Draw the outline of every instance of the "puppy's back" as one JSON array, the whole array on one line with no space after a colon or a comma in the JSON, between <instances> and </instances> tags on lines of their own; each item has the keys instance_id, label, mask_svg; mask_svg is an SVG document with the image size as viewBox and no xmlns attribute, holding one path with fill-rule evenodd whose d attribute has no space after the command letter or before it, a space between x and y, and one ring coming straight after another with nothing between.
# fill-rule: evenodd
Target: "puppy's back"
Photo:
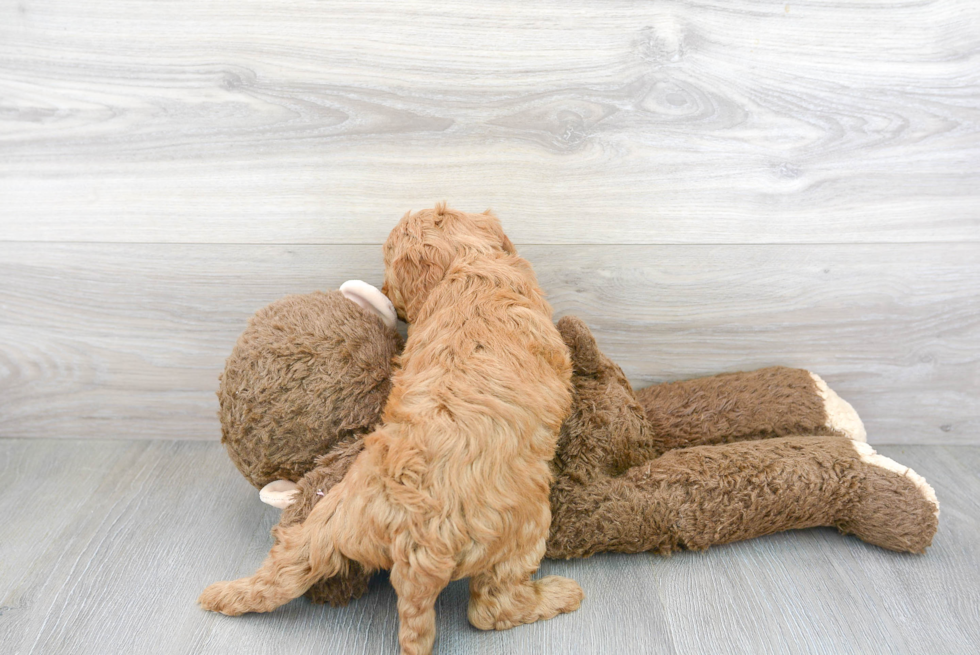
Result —
<instances>
[{"instance_id":1,"label":"puppy's back","mask_svg":"<svg viewBox=\"0 0 980 655\"><path fill-rule=\"evenodd\" d=\"M515 438L540 424L556 433L569 410L571 401L571 365L566 347L552 321L552 313L527 262L514 254L477 255L460 258L449 270L443 282L434 288L410 333L402 359L403 365L394 378L397 402L389 402L386 421L399 420L398 411L413 414L413 418L452 423L467 431L473 429L473 438L480 438L488 425L496 424L513 432ZM536 446L532 443L496 443L497 449Z\"/></svg>"}]
</instances>

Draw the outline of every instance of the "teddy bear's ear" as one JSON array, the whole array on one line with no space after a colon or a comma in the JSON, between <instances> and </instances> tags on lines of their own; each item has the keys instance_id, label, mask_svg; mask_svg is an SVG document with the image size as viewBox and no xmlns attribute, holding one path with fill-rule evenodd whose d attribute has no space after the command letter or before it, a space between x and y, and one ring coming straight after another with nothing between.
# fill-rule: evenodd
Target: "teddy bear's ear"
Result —
<instances>
[{"instance_id":1,"label":"teddy bear's ear","mask_svg":"<svg viewBox=\"0 0 980 655\"><path fill-rule=\"evenodd\" d=\"M557 327L564 341L569 348L573 366L576 374L585 375L593 375L598 372L602 362L603 356L590 330L583 321L573 316L564 316L557 322Z\"/></svg>"},{"instance_id":2,"label":"teddy bear's ear","mask_svg":"<svg viewBox=\"0 0 980 655\"><path fill-rule=\"evenodd\" d=\"M340 286L339 290L344 297L348 298L363 308L376 313L389 328L394 328L397 323L397 316L394 307L389 299L379 290L374 286L360 280L349 280Z\"/></svg>"}]
</instances>

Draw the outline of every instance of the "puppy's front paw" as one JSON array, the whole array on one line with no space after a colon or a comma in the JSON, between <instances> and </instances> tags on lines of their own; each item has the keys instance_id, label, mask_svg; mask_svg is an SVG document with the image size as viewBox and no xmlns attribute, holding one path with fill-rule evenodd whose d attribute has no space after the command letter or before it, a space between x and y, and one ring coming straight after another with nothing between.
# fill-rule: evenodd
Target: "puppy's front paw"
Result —
<instances>
[{"instance_id":1,"label":"puppy's front paw","mask_svg":"<svg viewBox=\"0 0 980 655\"><path fill-rule=\"evenodd\" d=\"M218 612L230 616L239 616L249 610L245 605L243 595L240 590L236 589L236 582L217 582L207 587L200 596L197 602L205 610Z\"/></svg>"}]
</instances>

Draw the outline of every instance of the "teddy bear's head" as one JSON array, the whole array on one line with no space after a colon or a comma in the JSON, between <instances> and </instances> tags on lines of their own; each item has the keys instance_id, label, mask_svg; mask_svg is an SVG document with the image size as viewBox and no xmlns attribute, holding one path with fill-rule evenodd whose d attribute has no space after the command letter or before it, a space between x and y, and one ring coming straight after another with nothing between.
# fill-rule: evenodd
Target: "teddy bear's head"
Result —
<instances>
[{"instance_id":1,"label":"teddy bear's head","mask_svg":"<svg viewBox=\"0 0 980 655\"><path fill-rule=\"evenodd\" d=\"M218 390L222 438L232 460L251 483L259 488L278 479L297 481L315 466L315 460L346 438L367 432L378 422L390 390L393 360L402 350L403 340L395 329L394 311L377 289L357 281L343 284L341 290L287 296L258 311L251 319L226 362Z\"/></svg>"}]
</instances>

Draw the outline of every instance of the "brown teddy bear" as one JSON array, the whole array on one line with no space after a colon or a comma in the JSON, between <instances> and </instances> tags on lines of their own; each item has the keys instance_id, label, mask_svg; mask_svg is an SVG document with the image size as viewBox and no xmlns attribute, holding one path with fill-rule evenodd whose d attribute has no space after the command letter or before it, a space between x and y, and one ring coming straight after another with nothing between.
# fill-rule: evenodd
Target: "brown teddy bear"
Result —
<instances>
[{"instance_id":1,"label":"brown teddy bear","mask_svg":"<svg viewBox=\"0 0 980 655\"><path fill-rule=\"evenodd\" d=\"M553 463L552 522L546 556L556 558L584 557L600 551L669 553L680 548L699 549L794 528L833 526L886 549L922 553L938 527L938 503L931 487L912 470L875 453L865 442L864 426L852 408L809 371L777 367L652 386L634 393L620 368L601 353L584 322L565 316L557 325L573 357L573 410L563 425ZM234 462L269 504L285 508L280 520L282 527L303 521L323 493L340 480L362 448L361 437L378 423L391 385L390 378L403 342L395 329L395 311L378 289L354 280L334 292L289 296L262 309L252 318L228 360L218 391L223 440ZM345 574L318 582L306 594L312 601L343 605L365 592L370 575L353 561Z\"/></svg>"}]
</instances>

